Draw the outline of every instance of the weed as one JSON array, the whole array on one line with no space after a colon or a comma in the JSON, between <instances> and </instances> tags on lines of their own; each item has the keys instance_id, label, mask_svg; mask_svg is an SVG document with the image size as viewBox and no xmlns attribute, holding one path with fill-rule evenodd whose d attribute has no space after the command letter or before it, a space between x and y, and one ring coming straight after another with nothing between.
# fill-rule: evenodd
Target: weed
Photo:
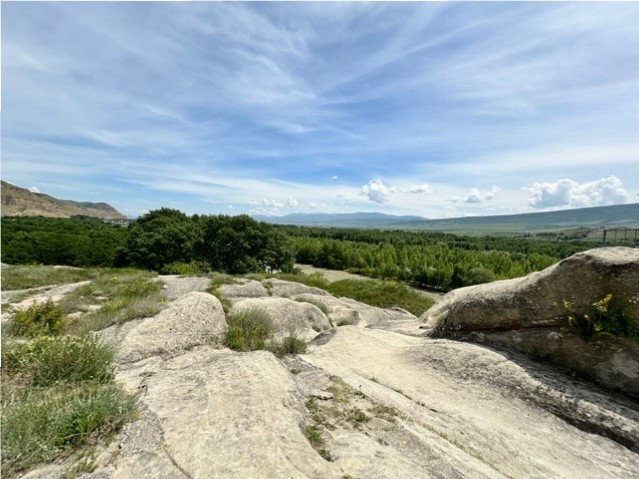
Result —
<instances>
[{"instance_id":1,"label":"weed","mask_svg":"<svg viewBox=\"0 0 639 479\"><path fill-rule=\"evenodd\" d=\"M293 368L290 369L291 374L296 375L300 374L301 373L301 369L293 367Z\"/></svg>"},{"instance_id":2,"label":"weed","mask_svg":"<svg viewBox=\"0 0 639 479\"><path fill-rule=\"evenodd\" d=\"M353 408L348 414L348 419L356 425L370 421L370 417L369 416L365 414L365 412L357 408Z\"/></svg>"},{"instance_id":3,"label":"weed","mask_svg":"<svg viewBox=\"0 0 639 479\"><path fill-rule=\"evenodd\" d=\"M635 340L639 340L639 329L633 319L629 311L629 302L621 300L613 297L611 293L600 300L592 303L589 308L587 313L580 314L576 313L572 310L572 304L568 301L564 301L564 308L570 313L567 317L569 328L583 339L587 340L594 337L607 335L625 337L631 338Z\"/></svg>"},{"instance_id":4,"label":"weed","mask_svg":"<svg viewBox=\"0 0 639 479\"><path fill-rule=\"evenodd\" d=\"M368 412L376 417L380 418L389 422L396 422L396 417L400 416L400 413L396 409L391 406L388 406L380 404L377 404L371 408Z\"/></svg>"},{"instance_id":5,"label":"weed","mask_svg":"<svg viewBox=\"0 0 639 479\"><path fill-rule=\"evenodd\" d=\"M232 304L230 300L224 296L222 292L221 292L217 289L210 289L209 292L219 300L225 313L229 312L232 306Z\"/></svg>"},{"instance_id":6,"label":"weed","mask_svg":"<svg viewBox=\"0 0 639 479\"><path fill-rule=\"evenodd\" d=\"M304 430L305 435L311 445L324 459L328 461L332 461L333 459L329 451L325 447L325 442L322 436L322 430L321 426L316 425L307 425Z\"/></svg>"},{"instance_id":7,"label":"weed","mask_svg":"<svg viewBox=\"0 0 639 479\"><path fill-rule=\"evenodd\" d=\"M103 329L114 324L121 324L134 319L153 316L162 310L167 301L161 293L162 284L154 279L156 274L144 271L129 269L120 270L101 270L94 281L77 289L68 295L59 305L66 311L85 310L92 306L100 306L97 310L86 314L80 319L69 324L68 332L78 335L83 335L90 332Z\"/></svg>"},{"instance_id":8,"label":"weed","mask_svg":"<svg viewBox=\"0 0 639 479\"><path fill-rule=\"evenodd\" d=\"M211 285L209 291L210 292L217 289L220 286L224 284L237 284L237 279L230 275L222 273L217 272L209 273L209 277L211 280Z\"/></svg>"},{"instance_id":9,"label":"weed","mask_svg":"<svg viewBox=\"0 0 639 479\"><path fill-rule=\"evenodd\" d=\"M227 317L228 327L225 337L225 345L231 349L238 351L248 351L266 349L267 344L267 340L273 333L273 327L272 322L267 313L259 309L248 309L232 314Z\"/></svg>"},{"instance_id":10,"label":"weed","mask_svg":"<svg viewBox=\"0 0 639 479\"><path fill-rule=\"evenodd\" d=\"M281 340L272 342L266 347L269 351L273 352L276 356L281 357L287 355L304 354L306 351L306 343L294 333L289 334L291 335L285 337Z\"/></svg>"},{"instance_id":11,"label":"weed","mask_svg":"<svg viewBox=\"0 0 639 479\"><path fill-rule=\"evenodd\" d=\"M55 335L60 334L65 324L64 315L63 311L50 299L42 303L35 303L25 310L21 311L16 311L9 327L10 334L22 336L33 337L39 335Z\"/></svg>"}]
</instances>

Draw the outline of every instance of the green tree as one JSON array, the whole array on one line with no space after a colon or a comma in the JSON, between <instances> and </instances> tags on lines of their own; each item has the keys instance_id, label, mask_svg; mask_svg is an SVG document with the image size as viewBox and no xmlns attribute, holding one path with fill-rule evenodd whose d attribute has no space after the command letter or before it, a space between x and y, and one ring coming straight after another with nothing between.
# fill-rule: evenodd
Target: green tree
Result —
<instances>
[{"instance_id":1,"label":"green tree","mask_svg":"<svg viewBox=\"0 0 639 479\"><path fill-rule=\"evenodd\" d=\"M147 213L139 218L129 226L126 256L129 262L136 266L158 271L164 266L171 263L180 262L186 263L194 259L196 246L201 242L202 233L199 227L200 223L194 220L178 210L165 208Z\"/></svg>"}]
</instances>

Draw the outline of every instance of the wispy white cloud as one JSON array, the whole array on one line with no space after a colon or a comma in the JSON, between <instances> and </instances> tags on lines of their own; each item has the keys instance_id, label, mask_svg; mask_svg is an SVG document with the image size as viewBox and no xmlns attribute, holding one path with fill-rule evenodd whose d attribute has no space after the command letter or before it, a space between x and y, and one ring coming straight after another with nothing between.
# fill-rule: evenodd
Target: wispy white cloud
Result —
<instances>
[{"instance_id":1,"label":"wispy white cloud","mask_svg":"<svg viewBox=\"0 0 639 479\"><path fill-rule=\"evenodd\" d=\"M418 185L412 186L409 188L409 192L413 194L428 194L432 193L432 191L431 187L427 184L422 184Z\"/></svg>"},{"instance_id":2,"label":"wispy white cloud","mask_svg":"<svg viewBox=\"0 0 639 479\"><path fill-rule=\"evenodd\" d=\"M628 191L639 190L638 126L639 58L634 47L639 41L639 3L507 3L498 9L488 3L361 3L357 2L305 3L269 2L157 3L9 2L3 6L3 175L20 185L36 184L48 193L92 191L130 211L148 210L169 203L194 212L227 211L230 203L241 213L257 207L286 212L310 207L340 211L382 208L386 211L441 216L454 197L471 214L486 214L489 201L496 212L509 208L541 208L563 189L571 192L573 204L598 202L596 195L580 202L575 185L551 185L546 178L569 178L578 186L615 175ZM637 196L616 194L614 184L601 197L625 202ZM53 22L57 29L42 29L41 24ZM503 187L498 195L490 188L494 183Z\"/></svg>"}]
</instances>

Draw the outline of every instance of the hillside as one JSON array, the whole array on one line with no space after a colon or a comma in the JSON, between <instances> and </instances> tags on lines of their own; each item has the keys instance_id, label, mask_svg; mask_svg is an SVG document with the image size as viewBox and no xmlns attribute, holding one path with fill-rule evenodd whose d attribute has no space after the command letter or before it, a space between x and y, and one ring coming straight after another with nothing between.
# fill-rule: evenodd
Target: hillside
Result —
<instances>
[{"instance_id":1,"label":"hillside","mask_svg":"<svg viewBox=\"0 0 639 479\"><path fill-rule=\"evenodd\" d=\"M61 200L45 194L33 192L1 180L1 194L2 216L38 216L68 218L73 216L80 215L112 220L123 220L127 218L107 203L78 202L69 200Z\"/></svg>"},{"instance_id":2,"label":"hillside","mask_svg":"<svg viewBox=\"0 0 639 479\"><path fill-rule=\"evenodd\" d=\"M492 216L485 216L437 219L427 219L417 216L397 216L378 213L324 214L292 214L278 217L260 216L257 220L271 223L304 226L410 230L489 234L501 232L510 233L545 232L562 231L579 228L595 229L600 228L639 228L639 203L585 208L546 212Z\"/></svg>"},{"instance_id":3,"label":"hillside","mask_svg":"<svg viewBox=\"0 0 639 479\"><path fill-rule=\"evenodd\" d=\"M634 204L616 205L546 212L493 216L470 217L430 220L421 222L401 223L393 225L399 229L428 230L434 231L461 232L475 231L484 233L499 232L545 232L567 230L577 228L639 228L639 203Z\"/></svg>"}]
</instances>

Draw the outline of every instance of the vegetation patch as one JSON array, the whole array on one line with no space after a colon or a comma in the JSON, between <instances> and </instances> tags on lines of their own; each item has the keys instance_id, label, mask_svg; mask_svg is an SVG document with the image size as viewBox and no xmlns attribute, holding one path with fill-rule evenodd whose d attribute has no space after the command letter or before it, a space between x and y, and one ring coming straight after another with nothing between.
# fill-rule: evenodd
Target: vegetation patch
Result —
<instances>
[{"instance_id":1,"label":"vegetation patch","mask_svg":"<svg viewBox=\"0 0 639 479\"><path fill-rule=\"evenodd\" d=\"M324 459L328 461L332 461L333 457L331 456L330 452L326 447L326 445L322 435L323 428L316 424L310 424L305 427L304 432L305 435L311 445Z\"/></svg>"},{"instance_id":2,"label":"vegetation patch","mask_svg":"<svg viewBox=\"0 0 639 479\"><path fill-rule=\"evenodd\" d=\"M228 327L224 341L225 345L231 349L238 351L243 351L262 350L267 348L267 341L273 334L273 327L272 322L267 313L260 309L247 309L227 316Z\"/></svg>"},{"instance_id":3,"label":"vegetation patch","mask_svg":"<svg viewBox=\"0 0 639 479\"><path fill-rule=\"evenodd\" d=\"M2 387L2 448L1 452L3 477L10 478L41 463L51 461L65 456L78 447L92 444L118 430L134 414L136 398L126 394L121 387L112 383L100 383L96 381L87 381L72 385L61 383L45 388L15 389L3 376Z\"/></svg>"},{"instance_id":4,"label":"vegetation patch","mask_svg":"<svg viewBox=\"0 0 639 479\"><path fill-rule=\"evenodd\" d=\"M287 355L305 354L307 347L305 341L298 337L294 332L279 341L272 341L268 344L267 349L280 358Z\"/></svg>"},{"instance_id":5,"label":"vegetation patch","mask_svg":"<svg viewBox=\"0 0 639 479\"><path fill-rule=\"evenodd\" d=\"M605 336L614 336L631 338L639 342L639 329L630 311L631 302L620 298L613 298L613 294L609 294L600 300L593 302L586 313L580 314L573 311L571 302L564 300L564 307L568 312L567 320L569 328L583 339L588 340L596 337Z\"/></svg>"},{"instance_id":6,"label":"vegetation patch","mask_svg":"<svg viewBox=\"0 0 639 479\"><path fill-rule=\"evenodd\" d=\"M49 299L45 302L36 302L27 309L15 311L14 315L7 327L7 332L14 335L32 337L40 335L55 335L60 334L65 325L64 312Z\"/></svg>"},{"instance_id":7,"label":"vegetation patch","mask_svg":"<svg viewBox=\"0 0 639 479\"><path fill-rule=\"evenodd\" d=\"M406 310L417 316L420 315L434 304L433 300L425 296L403 284L392 281L386 281L382 282L367 280L356 280L348 279L330 283L326 290L332 294L339 297L346 297L354 299L376 307L385 308L398 307Z\"/></svg>"},{"instance_id":8,"label":"vegetation patch","mask_svg":"<svg viewBox=\"0 0 639 479\"><path fill-rule=\"evenodd\" d=\"M28 289L37 287L55 285L73 283L91 279L94 273L90 270L75 268L60 268L52 266L17 266L3 267L1 277L1 290L6 291Z\"/></svg>"},{"instance_id":9,"label":"vegetation patch","mask_svg":"<svg viewBox=\"0 0 639 479\"><path fill-rule=\"evenodd\" d=\"M134 319L153 316L162 310L166 303L166 298L161 294L162 284L156 280L157 274L152 272L133 269L102 269L96 271L96 278L90 283L80 287L70 293L59 303L61 308L68 314L80 311L85 313L77 320L70 321L67 331L73 334L82 335L92 331L100 330L114 324L120 324Z\"/></svg>"},{"instance_id":10,"label":"vegetation patch","mask_svg":"<svg viewBox=\"0 0 639 479\"><path fill-rule=\"evenodd\" d=\"M164 265L160 271L161 274L172 275L199 276L203 276L209 273L210 269L209 265L207 263L200 261L193 260L189 262L175 262Z\"/></svg>"},{"instance_id":11,"label":"vegetation patch","mask_svg":"<svg viewBox=\"0 0 639 479\"><path fill-rule=\"evenodd\" d=\"M63 458L108 437L134 415L136 398L125 393L120 386L113 383L113 349L92 337L40 336L27 340L5 334L2 339L2 465L3 477L12 477L41 463Z\"/></svg>"}]
</instances>

